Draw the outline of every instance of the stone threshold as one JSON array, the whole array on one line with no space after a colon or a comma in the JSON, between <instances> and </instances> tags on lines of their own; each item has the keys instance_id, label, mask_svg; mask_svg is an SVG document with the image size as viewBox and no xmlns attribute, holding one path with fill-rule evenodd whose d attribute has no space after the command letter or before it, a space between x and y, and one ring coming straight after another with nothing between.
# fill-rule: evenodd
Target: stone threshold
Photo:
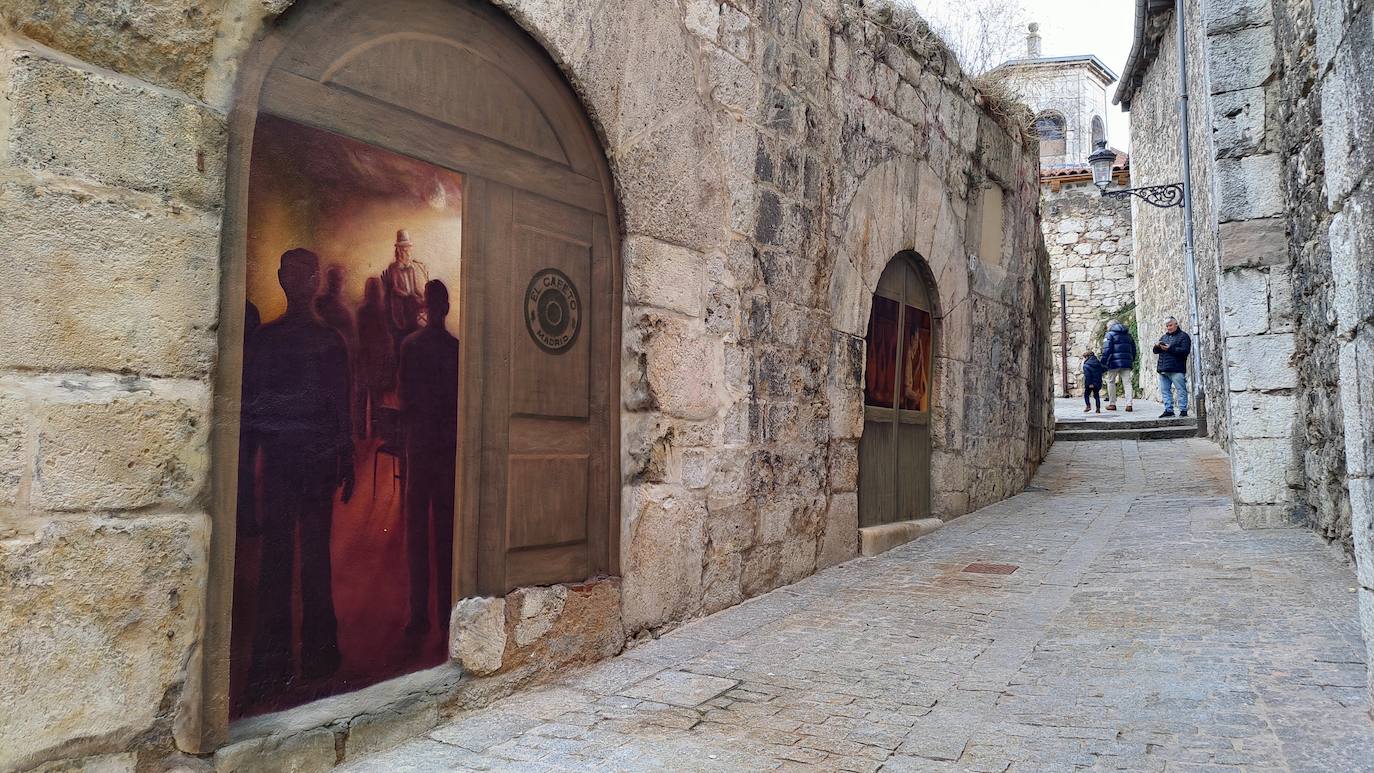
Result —
<instances>
[{"instance_id":1,"label":"stone threshold","mask_svg":"<svg viewBox=\"0 0 1374 773\"><path fill-rule=\"evenodd\" d=\"M229 745L270 736L293 735L370 715L392 713L420 699L441 699L455 692L464 676L463 670L456 664L446 663L426 670L404 675L352 692L320 699L300 706L272 713L241 719L229 725Z\"/></svg>"},{"instance_id":2,"label":"stone threshold","mask_svg":"<svg viewBox=\"0 0 1374 773\"><path fill-rule=\"evenodd\" d=\"M927 518L859 528L860 555L867 557L875 556L937 530L943 526L944 522L938 518Z\"/></svg>"}]
</instances>

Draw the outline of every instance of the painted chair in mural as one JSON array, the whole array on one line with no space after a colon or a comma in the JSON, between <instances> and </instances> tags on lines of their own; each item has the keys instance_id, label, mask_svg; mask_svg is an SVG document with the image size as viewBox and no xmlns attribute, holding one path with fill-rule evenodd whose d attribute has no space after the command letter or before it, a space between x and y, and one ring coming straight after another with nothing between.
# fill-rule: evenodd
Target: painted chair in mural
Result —
<instances>
[{"instance_id":1,"label":"painted chair in mural","mask_svg":"<svg viewBox=\"0 0 1374 773\"><path fill-rule=\"evenodd\" d=\"M398 492L405 477L405 466L404 439L399 408L387 406L374 406L373 411L371 431L372 437L379 441L373 454L372 477L372 501L375 502L378 485L378 470L380 457L384 455L392 457L392 484L393 496Z\"/></svg>"}]
</instances>

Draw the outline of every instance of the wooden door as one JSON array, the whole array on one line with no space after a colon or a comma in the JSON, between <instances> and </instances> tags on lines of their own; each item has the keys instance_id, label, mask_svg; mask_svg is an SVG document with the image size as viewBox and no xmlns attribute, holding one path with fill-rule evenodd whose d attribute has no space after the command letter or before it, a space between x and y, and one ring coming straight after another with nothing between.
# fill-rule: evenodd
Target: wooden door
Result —
<instances>
[{"instance_id":1,"label":"wooden door","mask_svg":"<svg viewBox=\"0 0 1374 773\"><path fill-rule=\"evenodd\" d=\"M612 292L609 228L606 216L569 206L498 183L486 182L472 196L488 202L471 235L483 262L481 324L486 332L480 367L483 381L481 475L478 509L480 592L498 594L515 587L579 579L609 570L610 521L604 516L613 510L609 446L610 385L605 365L609 352Z\"/></svg>"},{"instance_id":2,"label":"wooden door","mask_svg":"<svg viewBox=\"0 0 1374 773\"><path fill-rule=\"evenodd\" d=\"M901 254L890 263L880 279L874 298L866 340L865 390L865 428L860 444L859 499L861 528L931 516L931 447L930 424L933 378L934 317L929 289L910 257Z\"/></svg>"}]
</instances>

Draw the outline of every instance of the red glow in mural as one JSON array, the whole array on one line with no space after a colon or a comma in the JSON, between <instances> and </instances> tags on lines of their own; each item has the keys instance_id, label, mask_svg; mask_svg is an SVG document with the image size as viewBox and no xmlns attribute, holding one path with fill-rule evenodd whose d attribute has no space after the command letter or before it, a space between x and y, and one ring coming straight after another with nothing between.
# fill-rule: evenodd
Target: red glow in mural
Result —
<instances>
[{"instance_id":1,"label":"red glow in mural","mask_svg":"<svg viewBox=\"0 0 1374 773\"><path fill-rule=\"evenodd\" d=\"M898 331L898 321L900 305L897 301L875 295L866 338L867 344L865 375L865 404L890 408L894 406L896 394Z\"/></svg>"}]
</instances>

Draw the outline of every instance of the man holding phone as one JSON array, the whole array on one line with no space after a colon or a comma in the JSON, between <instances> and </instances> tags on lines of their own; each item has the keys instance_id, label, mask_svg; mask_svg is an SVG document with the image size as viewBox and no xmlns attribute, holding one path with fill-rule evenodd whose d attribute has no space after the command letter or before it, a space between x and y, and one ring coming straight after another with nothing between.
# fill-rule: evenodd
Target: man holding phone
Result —
<instances>
[{"instance_id":1,"label":"man holding phone","mask_svg":"<svg viewBox=\"0 0 1374 773\"><path fill-rule=\"evenodd\" d=\"M1187 363L1191 348L1191 339L1188 333L1180 329L1177 319L1171 316L1165 320L1165 333L1153 348L1157 355L1157 369L1159 376L1159 382L1165 408L1160 418L1174 417L1174 393L1176 391L1180 417L1188 417Z\"/></svg>"}]
</instances>

